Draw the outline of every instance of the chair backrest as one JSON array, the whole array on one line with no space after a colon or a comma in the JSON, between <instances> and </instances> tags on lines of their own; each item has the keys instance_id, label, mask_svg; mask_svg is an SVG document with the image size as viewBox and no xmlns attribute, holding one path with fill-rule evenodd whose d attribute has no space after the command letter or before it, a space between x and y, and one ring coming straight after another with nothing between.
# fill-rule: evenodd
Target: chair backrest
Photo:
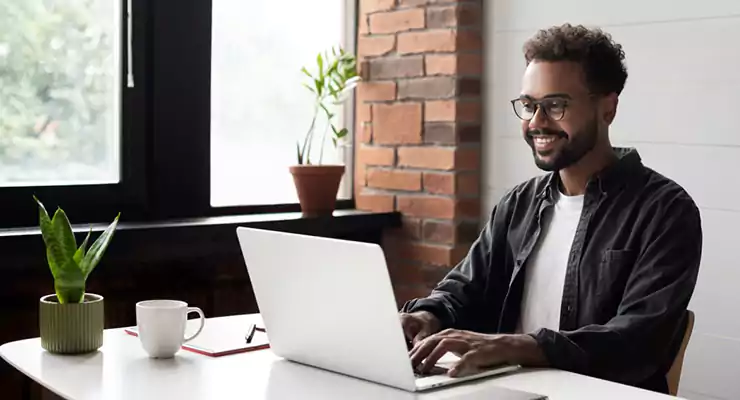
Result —
<instances>
[{"instance_id":1,"label":"chair backrest","mask_svg":"<svg viewBox=\"0 0 740 400\"><path fill-rule=\"evenodd\" d=\"M678 388L680 379L685 352L693 330L695 317L693 311L687 309L688 319L682 342L679 350L669 371L666 376L670 394L676 396L678 392Z\"/></svg>"}]
</instances>

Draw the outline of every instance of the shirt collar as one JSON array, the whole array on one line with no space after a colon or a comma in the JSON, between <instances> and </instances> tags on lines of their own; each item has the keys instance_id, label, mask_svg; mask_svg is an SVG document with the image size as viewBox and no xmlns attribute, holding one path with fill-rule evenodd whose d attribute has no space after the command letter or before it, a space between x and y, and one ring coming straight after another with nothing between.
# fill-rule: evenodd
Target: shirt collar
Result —
<instances>
[{"instance_id":1,"label":"shirt collar","mask_svg":"<svg viewBox=\"0 0 740 400\"><path fill-rule=\"evenodd\" d=\"M592 188L596 188L602 193L609 193L622 187L627 184L632 177L637 176L633 173L643 166L639 152L634 148L614 147L614 151L617 156L617 161L613 163L592 177L587 186L587 192ZM548 174L547 183L537 196L541 198L555 199L553 196L558 189L559 181L559 175L556 171Z\"/></svg>"}]
</instances>

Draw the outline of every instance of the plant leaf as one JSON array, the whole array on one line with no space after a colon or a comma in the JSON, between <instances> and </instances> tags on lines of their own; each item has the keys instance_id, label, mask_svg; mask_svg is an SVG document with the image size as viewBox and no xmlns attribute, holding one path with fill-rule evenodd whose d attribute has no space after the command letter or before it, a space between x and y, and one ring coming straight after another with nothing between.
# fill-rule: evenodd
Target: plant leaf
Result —
<instances>
[{"instance_id":1,"label":"plant leaf","mask_svg":"<svg viewBox=\"0 0 740 400\"><path fill-rule=\"evenodd\" d=\"M348 129L347 128L344 128L337 132L335 134L338 139L344 138L348 133Z\"/></svg>"},{"instance_id":2,"label":"plant leaf","mask_svg":"<svg viewBox=\"0 0 740 400\"><path fill-rule=\"evenodd\" d=\"M74 259L78 266L81 265L82 260L84 257L86 253L86 248L87 244L92 232L92 228L91 226L88 232L88 233L82 243L74 254Z\"/></svg>"},{"instance_id":3,"label":"plant leaf","mask_svg":"<svg viewBox=\"0 0 740 400\"><path fill-rule=\"evenodd\" d=\"M86 279L100 261L114 235L120 215L119 213L114 220L92 245L87 253L84 257L80 266L83 275Z\"/></svg>"},{"instance_id":4,"label":"plant leaf","mask_svg":"<svg viewBox=\"0 0 740 400\"><path fill-rule=\"evenodd\" d=\"M313 77L304 66L303 68L302 66L301 71L310 78L313 79Z\"/></svg>"},{"instance_id":5,"label":"plant leaf","mask_svg":"<svg viewBox=\"0 0 740 400\"><path fill-rule=\"evenodd\" d=\"M34 195L33 197L39 207L39 222L42 235L46 248L47 258L47 262L50 268L52 274L55 279L59 275L59 271L64 262L64 254L52 225L52 222L43 204Z\"/></svg>"},{"instance_id":6,"label":"plant leaf","mask_svg":"<svg viewBox=\"0 0 740 400\"><path fill-rule=\"evenodd\" d=\"M303 158L302 156L299 142L296 142L297 158L298 163L299 165L303 164Z\"/></svg>"},{"instance_id":7,"label":"plant leaf","mask_svg":"<svg viewBox=\"0 0 740 400\"><path fill-rule=\"evenodd\" d=\"M313 88L309 85L305 83L303 83L303 86L307 88L307 89L313 93L315 93L315 89Z\"/></svg>"},{"instance_id":8,"label":"plant leaf","mask_svg":"<svg viewBox=\"0 0 740 400\"><path fill-rule=\"evenodd\" d=\"M321 75L323 75L323 67L324 61L321 53L319 52L317 55L317 62L320 76Z\"/></svg>"},{"instance_id":9,"label":"plant leaf","mask_svg":"<svg viewBox=\"0 0 740 400\"><path fill-rule=\"evenodd\" d=\"M77 249L76 241L69 220L64 211L60 208L58 208L55 213L52 220L52 227L61 247L61 251L65 261L59 265L63 265L68 260L73 258Z\"/></svg>"},{"instance_id":10,"label":"plant leaf","mask_svg":"<svg viewBox=\"0 0 740 400\"><path fill-rule=\"evenodd\" d=\"M79 303L83 298L85 290L85 276L76 262L71 258L59 268L59 275L55 277L54 284L55 290L59 303L63 304L68 303Z\"/></svg>"}]
</instances>

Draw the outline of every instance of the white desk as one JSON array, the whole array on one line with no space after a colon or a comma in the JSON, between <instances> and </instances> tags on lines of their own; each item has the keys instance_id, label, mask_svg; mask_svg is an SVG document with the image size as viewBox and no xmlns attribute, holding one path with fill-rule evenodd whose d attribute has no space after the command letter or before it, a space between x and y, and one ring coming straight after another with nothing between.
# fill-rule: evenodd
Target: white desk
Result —
<instances>
[{"instance_id":1,"label":"white desk","mask_svg":"<svg viewBox=\"0 0 740 400\"><path fill-rule=\"evenodd\" d=\"M387 399L391 400L464 399L491 399L491 388L501 387L548 395L553 400L619 399L642 400L676 399L671 397L584 376L556 370L526 370L512 374L441 389L423 394L415 394L283 360L268 350L264 350L213 358L182 350L173 360L150 360L136 338L126 334L121 328L105 331L104 345L99 351L88 355L72 356L55 355L42 350L38 338L8 343L0 346L0 356L20 371L48 389L66 399L75 400L222 399ZM228 317L237 329L246 325L247 321L259 321L259 315Z\"/></svg>"}]
</instances>

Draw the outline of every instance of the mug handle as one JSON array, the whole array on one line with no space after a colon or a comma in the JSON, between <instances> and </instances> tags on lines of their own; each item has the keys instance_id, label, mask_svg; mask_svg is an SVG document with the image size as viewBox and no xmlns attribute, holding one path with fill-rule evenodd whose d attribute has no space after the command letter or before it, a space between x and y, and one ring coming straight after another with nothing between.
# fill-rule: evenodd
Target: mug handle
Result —
<instances>
[{"instance_id":1,"label":"mug handle","mask_svg":"<svg viewBox=\"0 0 740 400\"><path fill-rule=\"evenodd\" d=\"M199 335L204 327L205 319L204 314L200 308L196 307L188 307L186 315L195 312L199 314L200 324L200 325L197 331L192 335L184 338L184 342L186 342L190 341Z\"/></svg>"}]
</instances>

